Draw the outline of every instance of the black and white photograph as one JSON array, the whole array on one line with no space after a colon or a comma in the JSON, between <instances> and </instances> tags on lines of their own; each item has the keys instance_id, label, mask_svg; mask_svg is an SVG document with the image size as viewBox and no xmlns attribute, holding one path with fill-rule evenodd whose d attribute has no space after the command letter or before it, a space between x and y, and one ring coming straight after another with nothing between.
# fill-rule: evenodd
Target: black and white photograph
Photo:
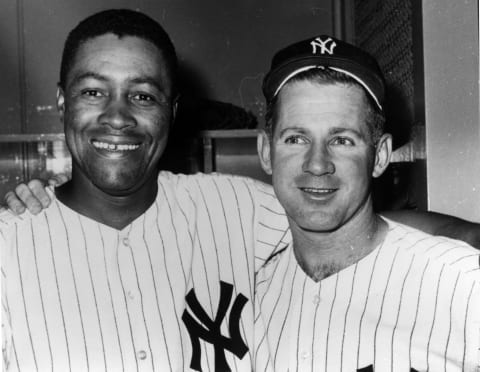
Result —
<instances>
[{"instance_id":1,"label":"black and white photograph","mask_svg":"<svg viewBox=\"0 0 480 372\"><path fill-rule=\"evenodd\" d=\"M0 69L3 84L0 99L0 253L2 372L413 372L478 372L480 368L480 127L479 0L224 0L0 0Z\"/></svg>"}]
</instances>

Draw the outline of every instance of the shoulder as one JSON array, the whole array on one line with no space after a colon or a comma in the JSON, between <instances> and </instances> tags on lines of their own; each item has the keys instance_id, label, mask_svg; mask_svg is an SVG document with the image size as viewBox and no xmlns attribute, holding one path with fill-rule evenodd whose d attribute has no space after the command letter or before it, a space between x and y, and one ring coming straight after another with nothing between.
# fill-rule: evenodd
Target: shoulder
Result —
<instances>
[{"instance_id":1,"label":"shoulder","mask_svg":"<svg viewBox=\"0 0 480 372\"><path fill-rule=\"evenodd\" d=\"M8 209L0 209L0 231L4 231L15 228L15 226L25 224L36 217L34 215L27 211L20 215L17 215Z\"/></svg>"},{"instance_id":2,"label":"shoulder","mask_svg":"<svg viewBox=\"0 0 480 372\"><path fill-rule=\"evenodd\" d=\"M163 183L167 182L175 184L202 184L215 181L222 182L228 182L237 185L241 185L248 184L249 186L262 187L270 190L272 187L260 181L244 176L220 173L209 173L181 174L175 174L168 171L161 171L158 178L159 182Z\"/></svg>"},{"instance_id":3,"label":"shoulder","mask_svg":"<svg viewBox=\"0 0 480 372\"><path fill-rule=\"evenodd\" d=\"M275 199L275 195L271 186L260 181L247 177L235 175L212 173L207 174L203 173L198 173L190 175L182 174L174 174L167 171L163 171L159 173L158 181L159 187L169 189L176 193L187 192L191 194L198 193L211 193L223 195L224 194L228 195L232 192L241 193L248 193L253 197L260 196Z\"/></svg>"},{"instance_id":4,"label":"shoulder","mask_svg":"<svg viewBox=\"0 0 480 372\"><path fill-rule=\"evenodd\" d=\"M45 224L46 218L50 217L54 214L54 210L66 209L56 198L49 206L36 215L32 214L27 210L22 215L17 215L8 209L2 209L0 212L0 230L3 234L6 231L11 231L18 230L20 231L25 228L32 225L40 225Z\"/></svg>"},{"instance_id":5,"label":"shoulder","mask_svg":"<svg viewBox=\"0 0 480 372\"><path fill-rule=\"evenodd\" d=\"M388 220L389 230L386 241L389 245L396 246L401 249L402 254L409 255L413 255L418 258L423 259L434 265L442 267L446 270L467 273L471 273L479 279L480 277L480 251L464 242L440 236L434 236L408 226Z\"/></svg>"},{"instance_id":6,"label":"shoulder","mask_svg":"<svg viewBox=\"0 0 480 372\"><path fill-rule=\"evenodd\" d=\"M0 213L0 239L1 257L2 264L8 260L8 258L15 254L15 247L18 241L31 235L31 231L33 224L39 225L44 224L45 219L44 216L46 212L44 210L37 215L33 215L27 211L20 215L16 215L9 210L2 210Z\"/></svg>"}]
</instances>

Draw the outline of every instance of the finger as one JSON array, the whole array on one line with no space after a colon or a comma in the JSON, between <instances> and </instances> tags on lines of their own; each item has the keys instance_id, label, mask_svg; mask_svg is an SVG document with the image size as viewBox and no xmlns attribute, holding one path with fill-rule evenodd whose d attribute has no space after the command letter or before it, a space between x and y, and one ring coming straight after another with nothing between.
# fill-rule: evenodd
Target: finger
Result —
<instances>
[{"instance_id":1,"label":"finger","mask_svg":"<svg viewBox=\"0 0 480 372\"><path fill-rule=\"evenodd\" d=\"M41 203L26 184L20 184L15 188L15 192L17 196L20 200L25 206L32 214L38 214L42 209L42 205Z\"/></svg>"},{"instance_id":2,"label":"finger","mask_svg":"<svg viewBox=\"0 0 480 372\"><path fill-rule=\"evenodd\" d=\"M57 174L53 176L48 180L48 183L50 186L57 187L67 182L69 179L68 175L64 174Z\"/></svg>"},{"instance_id":3,"label":"finger","mask_svg":"<svg viewBox=\"0 0 480 372\"><path fill-rule=\"evenodd\" d=\"M7 205L14 213L18 215L24 213L26 208L25 208L24 204L20 201L13 191L8 191L10 192L7 192L4 198L5 202Z\"/></svg>"},{"instance_id":4,"label":"finger","mask_svg":"<svg viewBox=\"0 0 480 372\"><path fill-rule=\"evenodd\" d=\"M34 197L41 203L42 209L48 207L50 204L51 200L48 194L43 182L39 180L35 179L30 181L29 180L28 186Z\"/></svg>"}]
</instances>

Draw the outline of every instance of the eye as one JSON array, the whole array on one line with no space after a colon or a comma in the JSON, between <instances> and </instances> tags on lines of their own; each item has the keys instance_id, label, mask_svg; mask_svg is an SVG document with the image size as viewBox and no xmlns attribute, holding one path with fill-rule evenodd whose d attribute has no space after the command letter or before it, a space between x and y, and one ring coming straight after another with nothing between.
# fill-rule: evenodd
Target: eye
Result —
<instances>
[{"instance_id":1,"label":"eye","mask_svg":"<svg viewBox=\"0 0 480 372\"><path fill-rule=\"evenodd\" d=\"M345 146L354 146L355 144L353 140L347 137L335 137L331 142L332 145Z\"/></svg>"},{"instance_id":2,"label":"eye","mask_svg":"<svg viewBox=\"0 0 480 372\"><path fill-rule=\"evenodd\" d=\"M308 142L306 138L304 136L298 135L289 135L284 139L284 143L289 144L305 144Z\"/></svg>"},{"instance_id":3,"label":"eye","mask_svg":"<svg viewBox=\"0 0 480 372\"><path fill-rule=\"evenodd\" d=\"M81 91L81 95L87 98L92 99L99 98L105 96L105 95L101 90L97 89L85 89Z\"/></svg>"},{"instance_id":4,"label":"eye","mask_svg":"<svg viewBox=\"0 0 480 372\"><path fill-rule=\"evenodd\" d=\"M154 104L156 101L155 97L153 95L144 93L135 93L130 96L130 99L138 104L146 106Z\"/></svg>"}]
</instances>

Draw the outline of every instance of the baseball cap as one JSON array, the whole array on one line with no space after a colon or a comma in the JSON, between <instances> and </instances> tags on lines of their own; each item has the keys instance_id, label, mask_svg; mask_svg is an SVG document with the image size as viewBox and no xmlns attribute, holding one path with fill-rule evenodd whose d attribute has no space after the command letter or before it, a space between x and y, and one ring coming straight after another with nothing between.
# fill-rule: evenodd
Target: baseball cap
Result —
<instances>
[{"instance_id":1,"label":"baseball cap","mask_svg":"<svg viewBox=\"0 0 480 372\"><path fill-rule=\"evenodd\" d=\"M385 87L383 75L377 62L370 54L355 46L327 35L320 35L290 45L276 53L273 58L270 70L264 79L262 89L267 102L271 101L285 84L289 80L296 75L304 71L315 68L328 68L346 74L362 85L382 111L385 98Z\"/></svg>"}]
</instances>

